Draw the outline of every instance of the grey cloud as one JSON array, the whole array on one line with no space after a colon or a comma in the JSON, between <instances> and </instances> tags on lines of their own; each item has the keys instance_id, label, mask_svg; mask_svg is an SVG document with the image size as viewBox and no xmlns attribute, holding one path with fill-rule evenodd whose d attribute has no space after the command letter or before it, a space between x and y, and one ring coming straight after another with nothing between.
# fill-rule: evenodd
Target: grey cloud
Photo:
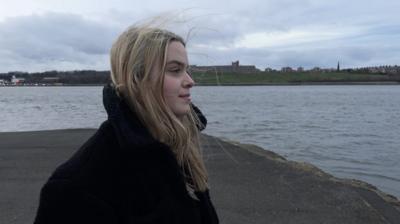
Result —
<instances>
[{"instance_id":1,"label":"grey cloud","mask_svg":"<svg viewBox=\"0 0 400 224\"><path fill-rule=\"evenodd\" d=\"M290 66L295 67L302 66L307 68L311 68L315 66L324 67L334 67L336 62L340 60L344 67L362 67L389 64L399 64L400 58L400 46L398 42L400 35L398 26L394 25L386 26L372 26L358 33L332 39L315 41L308 43L269 48L263 49L269 52L269 56L265 56L265 61L268 61L266 66L270 67L279 68L285 66ZM260 61L258 58L253 61Z\"/></svg>"},{"instance_id":2,"label":"grey cloud","mask_svg":"<svg viewBox=\"0 0 400 224\"><path fill-rule=\"evenodd\" d=\"M205 64L209 65L224 64L230 64L232 61L239 60L241 64L252 64L261 69L268 67L278 69L287 66L295 68L301 67L308 69L315 67L330 68L334 68L339 60L343 68L354 67L365 67L374 65L391 64L398 64L400 52L400 48L396 47L373 49L365 47L347 47L349 46L342 47L332 46L330 47L304 48L301 50L270 49L266 48L262 49L249 49L241 48L222 51L217 50L200 53L201 49L193 50L198 54L190 54L191 64Z\"/></svg>"},{"instance_id":3,"label":"grey cloud","mask_svg":"<svg viewBox=\"0 0 400 224\"><path fill-rule=\"evenodd\" d=\"M323 67L332 67L340 60L349 67L399 63L400 59L398 39L400 35L397 9L400 5L399 1L372 1L367 4L372 6L364 7L365 3L361 0L349 1L344 0L330 1L308 0L271 0L261 1L251 0L235 2L204 0L204 4L213 7L202 8L197 12L188 9L187 24L177 23L167 27L185 36L192 29L188 44L190 60L194 64L228 64L232 61L239 60L244 64L254 64L260 68L270 67L279 68L284 66ZM114 38L127 26L139 20L157 14L158 8L149 4L146 8L154 8L149 11L139 8L119 7L97 15L96 20L89 20L85 17L74 14L47 13L47 14L13 18L0 23L0 69L6 70L19 67L28 68L28 63L36 69L45 68L59 69L59 67L75 69L87 68L108 69L108 52ZM254 33L272 33L278 31L310 31L318 33L319 28L323 32L331 31L340 35L325 39L310 39L313 41L291 41L266 48L253 49L235 48L235 43L247 34Z\"/></svg>"},{"instance_id":4,"label":"grey cloud","mask_svg":"<svg viewBox=\"0 0 400 224\"><path fill-rule=\"evenodd\" d=\"M81 68L90 67L94 64L93 60L101 58L108 54L112 42L119 32L118 28L104 25L103 24L85 19L81 15L48 13L43 15L35 15L12 18L0 23L0 49L0 57L4 58L11 55L14 56L6 61L0 62L3 68L8 66L14 68L14 64L19 64L23 66L17 70L25 70L24 64L33 64L37 63L36 68L40 65L45 68L51 67L58 70L58 66L65 66L65 64L77 65ZM13 57L15 61L11 61Z\"/></svg>"}]
</instances>

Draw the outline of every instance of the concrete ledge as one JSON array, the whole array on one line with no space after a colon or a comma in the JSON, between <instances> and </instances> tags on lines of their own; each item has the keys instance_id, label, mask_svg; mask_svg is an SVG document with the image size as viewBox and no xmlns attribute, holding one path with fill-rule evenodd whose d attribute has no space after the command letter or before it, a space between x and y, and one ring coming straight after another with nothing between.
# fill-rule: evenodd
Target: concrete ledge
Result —
<instances>
[{"instance_id":1,"label":"concrete ledge","mask_svg":"<svg viewBox=\"0 0 400 224\"><path fill-rule=\"evenodd\" d=\"M220 218L221 223L244 223L248 224L255 223L372 223L399 223L400 217L400 203L395 197L385 194L369 184L355 180L348 180L336 178L309 164L290 161L273 152L262 149L256 146L225 141L211 136L202 135L203 153L209 172L210 192ZM66 160L88 138L93 134L95 130L89 129L76 129L74 130L64 130L10 133L0 133L0 223L15 224L32 223L37 209L40 188L57 165Z\"/></svg>"},{"instance_id":2,"label":"concrete ledge","mask_svg":"<svg viewBox=\"0 0 400 224\"><path fill-rule=\"evenodd\" d=\"M231 141L227 142L239 147L243 149L267 158L267 159L271 159L277 161L283 162L300 170L304 170L305 171L310 172L322 178L327 178L335 182L339 182L350 185L355 187L362 188L369 191L373 191L378 194L381 198L389 203L391 203L396 206L400 206L400 201L394 196L381 191L376 187L366 182L360 180L354 179L337 178L327 173L315 166L309 163L305 162L290 161L276 153L262 148L256 145L248 144L244 144L237 142Z\"/></svg>"},{"instance_id":3,"label":"concrete ledge","mask_svg":"<svg viewBox=\"0 0 400 224\"><path fill-rule=\"evenodd\" d=\"M209 170L212 197L220 215L222 223L366 223L398 223L400 219L400 203L397 198L380 191L370 184L361 181L337 178L308 163L289 161L277 154L263 149L257 146L225 141L211 136L204 136L203 140L205 149L205 156Z\"/></svg>"}]
</instances>

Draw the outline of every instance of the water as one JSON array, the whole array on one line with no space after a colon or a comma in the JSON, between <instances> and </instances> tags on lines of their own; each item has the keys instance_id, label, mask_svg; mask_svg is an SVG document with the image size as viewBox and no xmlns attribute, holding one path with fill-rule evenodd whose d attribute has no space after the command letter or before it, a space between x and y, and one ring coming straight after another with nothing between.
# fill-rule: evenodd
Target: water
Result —
<instances>
[{"instance_id":1,"label":"water","mask_svg":"<svg viewBox=\"0 0 400 224\"><path fill-rule=\"evenodd\" d=\"M309 162L338 177L354 178L366 181L391 194L400 197L400 86L256 86L244 87L197 87L192 90L194 101L203 111L209 122L205 133L247 143L256 144L293 160ZM0 89L0 132L71 128L97 128L106 117L101 98L102 87L5 87Z\"/></svg>"},{"instance_id":2,"label":"water","mask_svg":"<svg viewBox=\"0 0 400 224\"><path fill-rule=\"evenodd\" d=\"M97 128L106 117L106 113L102 104L102 87L0 87L0 132L11 131L19 131L42 130L54 129L75 128Z\"/></svg>"}]
</instances>

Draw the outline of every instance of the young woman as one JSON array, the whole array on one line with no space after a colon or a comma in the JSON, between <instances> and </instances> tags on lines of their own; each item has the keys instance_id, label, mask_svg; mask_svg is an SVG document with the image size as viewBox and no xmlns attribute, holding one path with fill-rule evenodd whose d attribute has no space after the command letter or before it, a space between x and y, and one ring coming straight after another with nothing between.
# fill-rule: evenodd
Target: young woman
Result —
<instances>
[{"instance_id":1,"label":"young woman","mask_svg":"<svg viewBox=\"0 0 400 224\"><path fill-rule=\"evenodd\" d=\"M208 193L207 173L199 151L199 130L205 126L206 121L199 110L191 104L190 89L195 85L188 72L189 64L184 39L166 30L142 26L130 28L122 34L113 45L111 51L111 75L112 83L103 89L103 102L109 118L102 124L97 132L65 163L56 170L42 189L39 207L35 221L36 224L49 223L86 223L144 223L171 223L175 224L218 223L218 219Z\"/></svg>"}]
</instances>

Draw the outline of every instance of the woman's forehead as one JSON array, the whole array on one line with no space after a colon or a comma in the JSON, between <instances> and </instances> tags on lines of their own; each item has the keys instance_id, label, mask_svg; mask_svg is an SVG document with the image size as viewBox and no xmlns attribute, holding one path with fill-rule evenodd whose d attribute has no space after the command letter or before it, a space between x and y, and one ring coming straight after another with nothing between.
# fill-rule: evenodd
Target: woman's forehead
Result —
<instances>
[{"instance_id":1,"label":"woman's forehead","mask_svg":"<svg viewBox=\"0 0 400 224\"><path fill-rule=\"evenodd\" d=\"M167 54L167 59L166 61L167 65L170 64L175 64L188 66L188 61L187 54L186 50L184 46L181 42L177 41L173 41L168 45Z\"/></svg>"}]
</instances>

